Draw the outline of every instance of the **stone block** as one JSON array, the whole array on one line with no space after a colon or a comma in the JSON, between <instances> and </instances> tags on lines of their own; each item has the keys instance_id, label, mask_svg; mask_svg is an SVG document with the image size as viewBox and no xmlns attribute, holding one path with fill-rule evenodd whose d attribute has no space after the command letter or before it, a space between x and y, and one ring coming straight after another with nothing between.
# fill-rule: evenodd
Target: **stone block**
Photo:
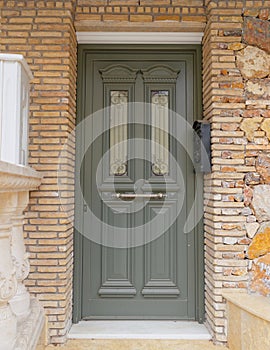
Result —
<instances>
[{"instance_id":1,"label":"stone block","mask_svg":"<svg viewBox=\"0 0 270 350\"><path fill-rule=\"evenodd\" d=\"M260 174L256 172L250 172L245 175L245 184L248 185L255 185L260 183Z\"/></svg>"},{"instance_id":2,"label":"stone block","mask_svg":"<svg viewBox=\"0 0 270 350\"><path fill-rule=\"evenodd\" d=\"M260 155L259 155L256 161L256 167L257 173L259 173L261 177L261 178L265 184L270 184L270 154L262 154Z\"/></svg>"},{"instance_id":3,"label":"stone block","mask_svg":"<svg viewBox=\"0 0 270 350\"><path fill-rule=\"evenodd\" d=\"M263 20L263 19L267 19L266 16L266 12L262 13L261 19L249 17L244 19L243 37L243 41L249 45L253 45L270 53L270 38L269 34L270 30L270 24L267 20Z\"/></svg>"},{"instance_id":4,"label":"stone block","mask_svg":"<svg viewBox=\"0 0 270 350\"><path fill-rule=\"evenodd\" d=\"M225 30L223 33L224 36L233 36L238 37L236 36L241 36L242 32L242 30L238 29L240 30L234 29L236 30Z\"/></svg>"},{"instance_id":5,"label":"stone block","mask_svg":"<svg viewBox=\"0 0 270 350\"><path fill-rule=\"evenodd\" d=\"M256 222L256 217L253 215L249 215L249 217L248 215L246 219L247 223L252 223Z\"/></svg>"},{"instance_id":6,"label":"stone block","mask_svg":"<svg viewBox=\"0 0 270 350\"><path fill-rule=\"evenodd\" d=\"M250 186L245 186L244 191L244 202L245 206L247 206L251 204L253 196L253 192L252 188L248 187Z\"/></svg>"},{"instance_id":7,"label":"stone block","mask_svg":"<svg viewBox=\"0 0 270 350\"><path fill-rule=\"evenodd\" d=\"M233 245L237 243L237 238L233 237L225 237L224 240L224 244L229 245Z\"/></svg>"},{"instance_id":8,"label":"stone block","mask_svg":"<svg viewBox=\"0 0 270 350\"><path fill-rule=\"evenodd\" d=\"M241 130L244 131L246 136L249 141L253 141L254 137L254 133L259 129L261 121L262 121L262 117L254 117L252 118L246 118L241 122L240 127Z\"/></svg>"},{"instance_id":9,"label":"stone block","mask_svg":"<svg viewBox=\"0 0 270 350\"><path fill-rule=\"evenodd\" d=\"M247 232L247 236L250 238L253 238L258 230L258 229L260 225L256 222L252 223L246 223L245 226Z\"/></svg>"},{"instance_id":10,"label":"stone block","mask_svg":"<svg viewBox=\"0 0 270 350\"><path fill-rule=\"evenodd\" d=\"M249 286L249 290L253 292L259 293L261 295L266 296L270 296L270 255L269 253L253 261L251 273L251 278Z\"/></svg>"},{"instance_id":11,"label":"stone block","mask_svg":"<svg viewBox=\"0 0 270 350\"><path fill-rule=\"evenodd\" d=\"M238 51L243 49L247 46L245 44L241 43L231 43L228 45L228 49L231 50L233 50Z\"/></svg>"},{"instance_id":12,"label":"stone block","mask_svg":"<svg viewBox=\"0 0 270 350\"><path fill-rule=\"evenodd\" d=\"M265 131L267 137L269 141L270 139L270 119L266 119L262 122L261 127L261 128L264 132Z\"/></svg>"},{"instance_id":13,"label":"stone block","mask_svg":"<svg viewBox=\"0 0 270 350\"><path fill-rule=\"evenodd\" d=\"M258 185L254 187L253 193L252 206L255 212L256 217L258 222L269 221L270 219L270 185Z\"/></svg>"},{"instance_id":14,"label":"stone block","mask_svg":"<svg viewBox=\"0 0 270 350\"><path fill-rule=\"evenodd\" d=\"M259 12L259 18L262 20L268 20L270 19L270 15L269 8L261 8Z\"/></svg>"},{"instance_id":15,"label":"stone block","mask_svg":"<svg viewBox=\"0 0 270 350\"><path fill-rule=\"evenodd\" d=\"M246 92L246 96L250 99L254 99L258 98L269 99L270 97L270 80L268 79L264 79L266 80L260 80L255 82L251 81L248 81L246 84L245 90Z\"/></svg>"},{"instance_id":16,"label":"stone block","mask_svg":"<svg viewBox=\"0 0 270 350\"><path fill-rule=\"evenodd\" d=\"M241 215L248 216L252 215L253 213L251 208L249 207L244 207L241 212Z\"/></svg>"},{"instance_id":17,"label":"stone block","mask_svg":"<svg viewBox=\"0 0 270 350\"><path fill-rule=\"evenodd\" d=\"M250 245L247 253L249 259L254 259L266 254L270 251L270 222L265 222L267 223L262 224L258 230L258 232Z\"/></svg>"},{"instance_id":18,"label":"stone block","mask_svg":"<svg viewBox=\"0 0 270 350\"><path fill-rule=\"evenodd\" d=\"M230 347L232 350L241 349L241 337L239 336L241 327L241 310L237 307L231 303L229 303L227 307L227 312L230 316L230 321L228 324L228 333L230 336Z\"/></svg>"},{"instance_id":19,"label":"stone block","mask_svg":"<svg viewBox=\"0 0 270 350\"><path fill-rule=\"evenodd\" d=\"M241 73L244 78L249 79L264 78L268 76L270 71L270 56L264 51L256 47L248 46L246 48L238 52L236 60L236 65L239 69Z\"/></svg>"},{"instance_id":20,"label":"stone block","mask_svg":"<svg viewBox=\"0 0 270 350\"><path fill-rule=\"evenodd\" d=\"M259 14L259 9L255 8L247 8L246 10L245 8L243 15L246 16L253 17L257 17Z\"/></svg>"},{"instance_id":21,"label":"stone block","mask_svg":"<svg viewBox=\"0 0 270 350\"><path fill-rule=\"evenodd\" d=\"M245 293L241 293L223 293L223 297L227 300L228 335L228 344L230 350L238 350L242 349L247 350L269 350L270 346L270 306L268 298L261 296L252 296Z\"/></svg>"}]
</instances>

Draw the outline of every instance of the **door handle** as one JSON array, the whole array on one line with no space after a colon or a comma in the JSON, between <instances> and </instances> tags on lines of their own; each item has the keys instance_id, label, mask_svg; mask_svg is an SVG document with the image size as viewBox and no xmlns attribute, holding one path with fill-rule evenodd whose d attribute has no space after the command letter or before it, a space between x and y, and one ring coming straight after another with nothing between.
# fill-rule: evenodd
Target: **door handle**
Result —
<instances>
[{"instance_id":1,"label":"door handle","mask_svg":"<svg viewBox=\"0 0 270 350\"><path fill-rule=\"evenodd\" d=\"M153 199L162 199L166 197L167 195L164 193L147 193L143 194L131 193L115 193L114 197L115 197L119 199L128 199L143 198L148 199L146 198Z\"/></svg>"}]
</instances>

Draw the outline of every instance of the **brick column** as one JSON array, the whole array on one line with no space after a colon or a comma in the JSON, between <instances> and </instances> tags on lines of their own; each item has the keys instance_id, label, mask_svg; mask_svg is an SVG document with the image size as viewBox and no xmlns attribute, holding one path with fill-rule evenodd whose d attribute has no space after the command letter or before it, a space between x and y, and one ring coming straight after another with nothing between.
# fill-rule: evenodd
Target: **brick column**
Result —
<instances>
[{"instance_id":1,"label":"brick column","mask_svg":"<svg viewBox=\"0 0 270 350\"><path fill-rule=\"evenodd\" d=\"M2 27L1 40L2 51L23 54L29 64L34 77L32 86L30 108L30 127L29 164L44 175L43 181L39 190L31 193L29 210L25 227L25 234L27 249L30 254L31 271L27 283L30 292L38 297L45 307L48 316L49 342L61 343L65 341L67 332L71 324L72 310L72 275L73 253L74 160L74 143L69 148L61 162L60 173L58 169L58 160L62 147L75 124L76 61L76 41L73 20L74 1L12 1L6 0L1 2Z\"/></svg>"},{"instance_id":2,"label":"brick column","mask_svg":"<svg viewBox=\"0 0 270 350\"><path fill-rule=\"evenodd\" d=\"M225 303L221 293L225 291L245 291L248 287L250 276L248 269L248 259L253 259L251 240L259 226L258 222L267 221L270 216L261 218L255 201L258 196L262 209L266 211L263 194L257 195L258 191L268 191L268 187L259 186L253 191L254 185L269 183L264 177L268 170L268 154L261 156L262 152L269 152L268 121L269 105L267 89L270 62L269 55L256 47L268 50L267 32L270 1L222 1L212 0L206 1L207 11L207 23L203 45L203 77L204 117L210 121L212 126L212 174L205 177L205 243L206 313L207 323L213 334L216 342L226 342L226 322ZM245 18L245 27L243 36L243 15ZM259 16L259 19L253 20L249 16ZM247 46L249 43L255 47ZM264 81L259 80L266 77Z\"/></svg>"},{"instance_id":3,"label":"brick column","mask_svg":"<svg viewBox=\"0 0 270 350\"><path fill-rule=\"evenodd\" d=\"M226 334L225 305L222 295L222 290L239 289L245 289L247 285L247 263L244 259L247 246L246 233L244 228L245 216L243 198L244 175L248 168L244 161L245 142L244 133L239 128L242 117L242 112L245 107L244 98L244 86L242 76L236 67L235 58L237 51L244 47L241 43L242 23L242 10L243 2L235 1L214 1L206 1L207 11L207 24L203 44L203 87L204 117L211 122L212 132L212 174L205 177L205 244L206 320L216 342L226 342Z\"/></svg>"}]
</instances>

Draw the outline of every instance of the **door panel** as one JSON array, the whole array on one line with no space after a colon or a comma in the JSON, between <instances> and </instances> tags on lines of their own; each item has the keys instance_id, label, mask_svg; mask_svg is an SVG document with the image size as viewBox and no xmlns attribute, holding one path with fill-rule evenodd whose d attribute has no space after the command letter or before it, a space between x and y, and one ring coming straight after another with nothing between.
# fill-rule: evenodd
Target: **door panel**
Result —
<instances>
[{"instance_id":1,"label":"door panel","mask_svg":"<svg viewBox=\"0 0 270 350\"><path fill-rule=\"evenodd\" d=\"M188 54L144 51L139 51L133 54L111 50L110 55L102 53L90 53L86 57L83 96L84 94L84 117L103 109L102 117L93 121L90 127L84 130L85 140L97 129L106 130L87 150L81 169L83 180L82 188L85 202L100 220L100 224L93 228L100 235L102 244L98 244L83 236L82 248L82 318L148 318L195 319L195 250L194 231L184 234L183 229L194 193L194 180L191 162L185 150L188 140L185 121L192 123L194 115L193 105L194 93L194 68L193 56ZM176 113L180 114L184 120L175 138L171 136L176 124ZM86 210L83 220L83 227L91 228L92 223ZM176 202L180 199L183 204L178 215ZM135 191L139 198L122 198L123 195L132 195ZM164 218L158 225L154 219L158 215ZM150 192L155 195L150 199L144 199ZM160 237L154 234L163 229L164 233ZM158 197L159 193L167 195L163 198ZM126 230L132 233L128 235L122 234ZM114 242L122 242L115 248ZM148 140L143 143L136 139Z\"/></svg>"},{"instance_id":2,"label":"door panel","mask_svg":"<svg viewBox=\"0 0 270 350\"><path fill-rule=\"evenodd\" d=\"M177 239L176 230L174 224L168 232L164 229L166 233L151 243L146 245L144 250L145 272L145 284L141 292L145 298L165 297L178 297L180 293L178 282L177 270L178 266L177 265L178 260L177 257L178 252L176 242L177 244ZM147 209L150 211L153 209L150 204Z\"/></svg>"}]
</instances>

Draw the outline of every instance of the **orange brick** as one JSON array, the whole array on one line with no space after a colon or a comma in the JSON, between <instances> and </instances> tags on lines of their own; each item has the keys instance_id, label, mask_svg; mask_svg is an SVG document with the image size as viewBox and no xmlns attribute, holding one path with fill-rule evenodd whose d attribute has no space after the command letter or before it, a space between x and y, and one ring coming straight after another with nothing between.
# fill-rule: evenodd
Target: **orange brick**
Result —
<instances>
[{"instance_id":1,"label":"orange brick","mask_svg":"<svg viewBox=\"0 0 270 350\"><path fill-rule=\"evenodd\" d=\"M151 22L152 20L152 16L150 15L130 15L130 21L133 22Z\"/></svg>"},{"instance_id":2,"label":"orange brick","mask_svg":"<svg viewBox=\"0 0 270 350\"><path fill-rule=\"evenodd\" d=\"M153 6L164 5L170 5L170 0L140 0L140 5L144 6L155 5Z\"/></svg>"},{"instance_id":3,"label":"orange brick","mask_svg":"<svg viewBox=\"0 0 270 350\"><path fill-rule=\"evenodd\" d=\"M179 21L179 16L174 15L174 16L167 15L163 15L161 16L157 16L153 19L156 21Z\"/></svg>"},{"instance_id":4,"label":"orange brick","mask_svg":"<svg viewBox=\"0 0 270 350\"><path fill-rule=\"evenodd\" d=\"M108 21L112 20L110 21L127 21L128 19L128 15L124 15L112 14L104 14L103 16L103 20L105 21L109 20Z\"/></svg>"}]
</instances>

